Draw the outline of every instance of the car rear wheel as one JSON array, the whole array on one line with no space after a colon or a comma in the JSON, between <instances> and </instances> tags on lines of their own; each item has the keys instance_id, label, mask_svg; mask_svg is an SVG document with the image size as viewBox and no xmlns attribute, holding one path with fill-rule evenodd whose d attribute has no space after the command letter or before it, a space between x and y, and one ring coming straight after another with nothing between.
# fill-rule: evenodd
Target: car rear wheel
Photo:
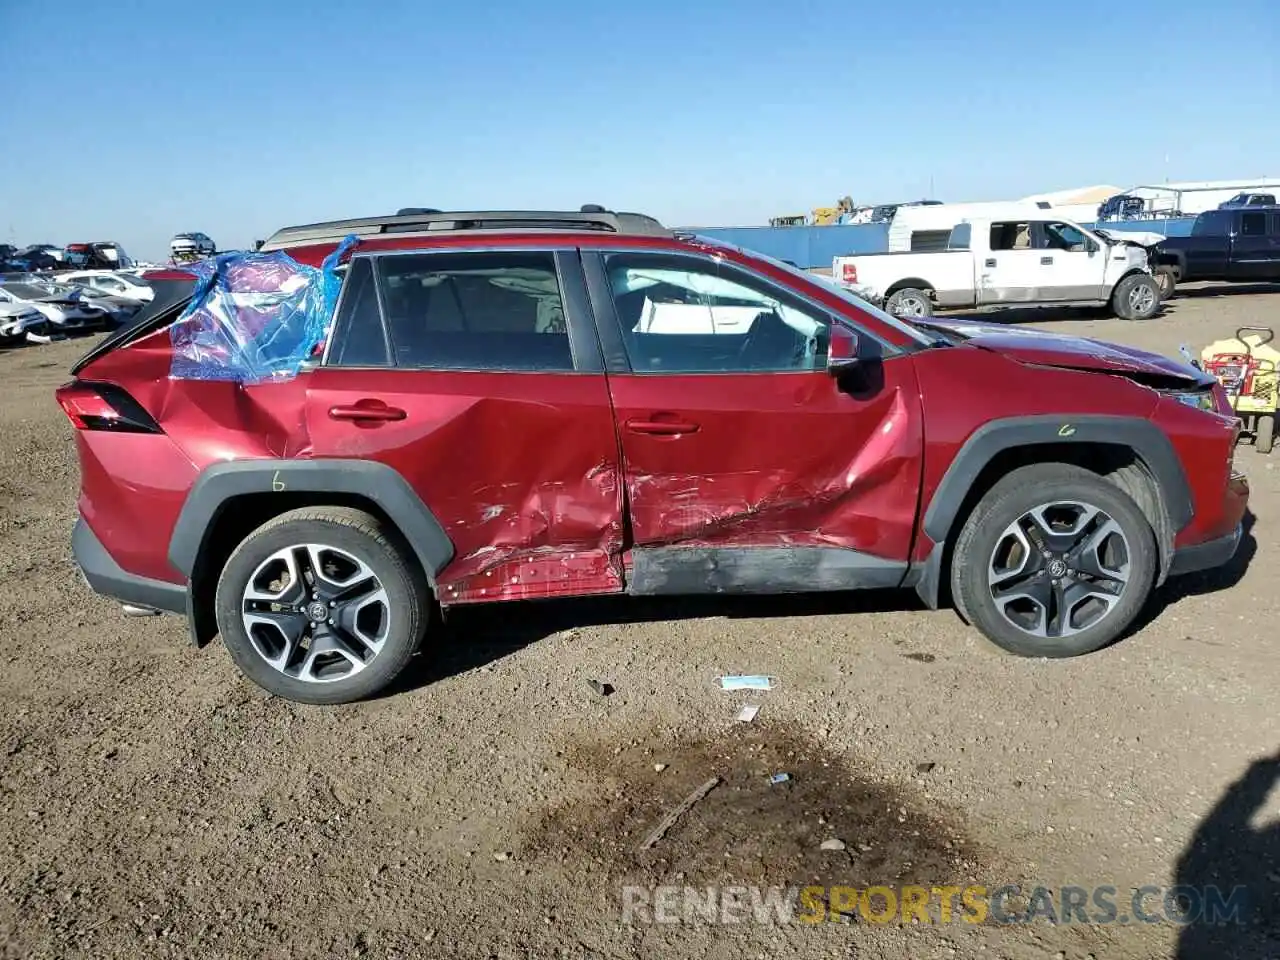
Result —
<instances>
[{"instance_id":1,"label":"car rear wheel","mask_svg":"<svg viewBox=\"0 0 1280 960\"><path fill-rule=\"evenodd\" d=\"M1156 542L1150 524L1134 501L1116 485L1084 468L1063 464L1042 464L1017 469L996 483L973 510L957 541L951 569L952 593L967 619L995 644L1016 655L1036 657L1069 657L1095 651L1119 637L1132 623L1149 599L1157 568Z\"/></svg>"},{"instance_id":2,"label":"car rear wheel","mask_svg":"<svg viewBox=\"0 0 1280 960\"><path fill-rule=\"evenodd\" d=\"M303 508L280 515L255 530L234 551L220 574L215 601L218 628L235 663L247 677L269 693L304 704L332 704L356 701L379 692L401 672L420 645L431 611L431 591L410 551L395 532L367 513L349 508Z\"/></svg>"},{"instance_id":3,"label":"car rear wheel","mask_svg":"<svg viewBox=\"0 0 1280 960\"><path fill-rule=\"evenodd\" d=\"M895 316L908 318L919 317L928 317L933 315L933 303L927 292L921 289L908 287L898 290L888 297L885 308L887 312Z\"/></svg>"},{"instance_id":4,"label":"car rear wheel","mask_svg":"<svg viewBox=\"0 0 1280 960\"><path fill-rule=\"evenodd\" d=\"M1112 307L1116 314L1123 319L1134 321L1146 320L1154 316L1161 306L1161 299L1159 289L1154 278L1147 274L1134 274L1125 278L1116 286L1112 299Z\"/></svg>"},{"instance_id":5,"label":"car rear wheel","mask_svg":"<svg viewBox=\"0 0 1280 960\"><path fill-rule=\"evenodd\" d=\"M1166 266L1156 268L1154 275L1162 302L1171 299L1175 294L1177 279L1174 269Z\"/></svg>"}]
</instances>

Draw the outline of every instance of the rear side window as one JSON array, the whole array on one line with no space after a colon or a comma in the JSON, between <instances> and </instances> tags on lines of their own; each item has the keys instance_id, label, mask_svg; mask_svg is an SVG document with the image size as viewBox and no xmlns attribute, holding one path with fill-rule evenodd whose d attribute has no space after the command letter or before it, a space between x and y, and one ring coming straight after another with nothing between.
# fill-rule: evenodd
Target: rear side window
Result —
<instances>
[{"instance_id":1,"label":"rear side window","mask_svg":"<svg viewBox=\"0 0 1280 960\"><path fill-rule=\"evenodd\" d=\"M971 223L966 222L957 225L951 232L948 245L949 249L956 250L970 250L972 227Z\"/></svg>"},{"instance_id":2,"label":"rear side window","mask_svg":"<svg viewBox=\"0 0 1280 960\"><path fill-rule=\"evenodd\" d=\"M995 251L1032 249L1032 231L1030 222L992 222L990 230L990 249Z\"/></svg>"},{"instance_id":3,"label":"rear side window","mask_svg":"<svg viewBox=\"0 0 1280 960\"><path fill-rule=\"evenodd\" d=\"M509 370L570 371L574 365L553 254L549 253L492 253L468 254L416 254L353 258L335 321L334 342L327 363L337 366L388 367L452 370Z\"/></svg>"},{"instance_id":4,"label":"rear side window","mask_svg":"<svg viewBox=\"0 0 1280 960\"><path fill-rule=\"evenodd\" d=\"M378 259L378 281L393 365L403 368L467 370L544 371L573 371L574 365L558 274L552 252L439 253L392 255Z\"/></svg>"},{"instance_id":5,"label":"rear side window","mask_svg":"<svg viewBox=\"0 0 1280 960\"><path fill-rule=\"evenodd\" d=\"M1241 233L1245 236L1265 236L1267 232L1266 214L1262 213L1244 213L1241 218Z\"/></svg>"}]
</instances>

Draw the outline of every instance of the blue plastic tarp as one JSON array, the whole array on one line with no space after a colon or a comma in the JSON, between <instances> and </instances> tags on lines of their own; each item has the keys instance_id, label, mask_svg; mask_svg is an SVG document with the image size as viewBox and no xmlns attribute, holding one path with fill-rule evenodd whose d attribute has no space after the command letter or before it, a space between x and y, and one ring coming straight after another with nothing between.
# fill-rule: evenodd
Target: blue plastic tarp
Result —
<instances>
[{"instance_id":1,"label":"blue plastic tarp","mask_svg":"<svg viewBox=\"0 0 1280 960\"><path fill-rule=\"evenodd\" d=\"M343 256L358 242L356 236L348 236L318 268L300 263L283 251L224 254L183 268L197 277L192 300L170 329L172 350L171 377L182 379L224 380L248 384L292 378L325 340L342 282L337 270Z\"/></svg>"}]
</instances>

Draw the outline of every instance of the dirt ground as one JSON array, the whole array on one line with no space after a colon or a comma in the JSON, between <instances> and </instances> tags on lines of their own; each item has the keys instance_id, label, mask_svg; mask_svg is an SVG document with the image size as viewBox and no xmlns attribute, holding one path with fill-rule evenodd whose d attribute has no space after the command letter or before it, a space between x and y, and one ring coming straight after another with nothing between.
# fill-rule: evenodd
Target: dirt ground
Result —
<instances>
[{"instance_id":1,"label":"dirt ground","mask_svg":"<svg viewBox=\"0 0 1280 960\"><path fill-rule=\"evenodd\" d=\"M196 652L177 618L131 620L82 585L68 553L78 479L70 428L51 396L85 341L0 352L0 858L0 955L8 957L367 957L630 958L634 957L1119 958L1188 957L1269 957L1268 924L1211 929L1132 920L1125 909L1132 887L1245 883L1267 900L1280 880L1274 786L1280 746L1270 699L1280 682L1280 655L1269 632L1280 618L1279 470L1249 447L1237 456L1251 478L1256 522L1229 568L1167 584L1140 631L1101 653L1064 663L1018 659L997 653L948 611L924 612L911 594L653 603L573 603L460 612L393 695L358 706L311 709L268 698L239 677L220 646ZM854 909L851 923L655 923L623 916L624 886L797 885L1115 886L1126 923L873 923ZM1278 290L1185 290L1159 319L1139 325L1104 317L1032 314L1018 320L1175 353L1183 341L1194 349L1247 323L1277 323ZM635 848L663 814L707 778L724 779L649 851ZM724 693L714 682L723 673L767 673L779 681L769 693ZM752 725L734 722L745 703L762 707ZM591 679L614 686L609 697L592 692Z\"/></svg>"}]
</instances>

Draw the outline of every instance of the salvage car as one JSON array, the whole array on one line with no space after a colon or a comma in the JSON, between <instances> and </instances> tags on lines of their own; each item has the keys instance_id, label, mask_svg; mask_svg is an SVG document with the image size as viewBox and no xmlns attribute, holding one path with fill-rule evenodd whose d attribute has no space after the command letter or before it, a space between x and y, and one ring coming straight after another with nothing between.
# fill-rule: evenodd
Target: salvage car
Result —
<instances>
[{"instance_id":1,"label":"salvage car","mask_svg":"<svg viewBox=\"0 0 1280 960\"><path fill-rule=\"evenodd\" d=\"M283 327L232 286L180 301L96 345L56 395L74 430L82 480L72 553L88 585L136 614L181 613L199 647L219 636L244 675L270 693L304 703L343 703L383 691L419 651L436 644L442 615L461 605L578 596L796 593L874 588L912 588L930 609L950 604L989 641L1020 656L1069 657L1100 649L1131 629L1165 579L1226 563L1238 550L1249 489L1233 458L1240 427L1216 378L1180 360L1081 338L934 318L904 321L781 261L666 228L651 217L587 207L578 212L427 212L282 228L256 252L219 266L220 281L314 268L341 288L315 332L272 354ZM266 356L270 375L248 382L236 377Z\"/></svg>"},{"instance_id":2,"label":"salvage car","mask_svg":"<svg viewBox=\"0 0 1280 960\"><path fill-rule=\"evenodd\" d=\"M91 304L79 296L75 288L62 286L51 289L37 282L5 282L0 285L0 302L20 305L34 309L41 313L49 323L50 332L64 334L89 330L103 325L107 318L106 310Z\"/></svg>"},{"instance_id":3,"label":"salvage car","mask_svg":"<svg viewBox=\"0 0 1280 960\"><path fill-rule=\"evenodd\" d=\"M1155 315L1161 304L1161 291L1148 263L1148 253L1140 244L1114 240L1067 220L1015 217L995 220L972 218L953 227L945 250L859 254L833 258L833 276L866 298L883 303L887 311L903 318L931 317L938 308L999 308L1039 306L1108 306L1124 319L1143 320Z\"/></svg>"},{"instance_id":4,"label":"salvage car","mask_svg":"<svg viewBox=\"0 0 1280 960\"><path fill-rule=\"evenodd\" d=\"M170 243L170 258L174 263L181 264L216 255L217 251L215 243L206 235L200 232L175 234Z\"/></svg>"},{"instance_id":5,"label":"salvage car","mask_svg":"<svg viewBox=\"0 0 1280 960\"><path fill-rule=\"evenodd\" d=\"M57 276L60 281L93 288L106 293L129 298L138 301L151 301L154 296L154 289L136 274L122 271L91 270L89 271L77 271Z\"/></svg>"},{"instance_id":6,"label":"salvage car","mask_svg":"<svg viewBox=\"0 0 1280 960\"><path fill-rule=\"evenodd\" d=\"M1280 282L1280 206L1209 210L1197 215L1189 237L1167 237L1154 248L1158 264L1172 270L1179 283L1202 281L1233 282Z\"/></svg>"},{"instance_id":7,"label":"salvage car","mask_svg":"<svg viewBox=\"0 0 1280 960\"><path fill-rule=\"evenodd\" d=\"M47 329L49 321L43 313L28 304L21 302L10 302L0 298L0 345L11 346L28 341L41 342L48 340Z\"/></svg>"}]
</instances>

